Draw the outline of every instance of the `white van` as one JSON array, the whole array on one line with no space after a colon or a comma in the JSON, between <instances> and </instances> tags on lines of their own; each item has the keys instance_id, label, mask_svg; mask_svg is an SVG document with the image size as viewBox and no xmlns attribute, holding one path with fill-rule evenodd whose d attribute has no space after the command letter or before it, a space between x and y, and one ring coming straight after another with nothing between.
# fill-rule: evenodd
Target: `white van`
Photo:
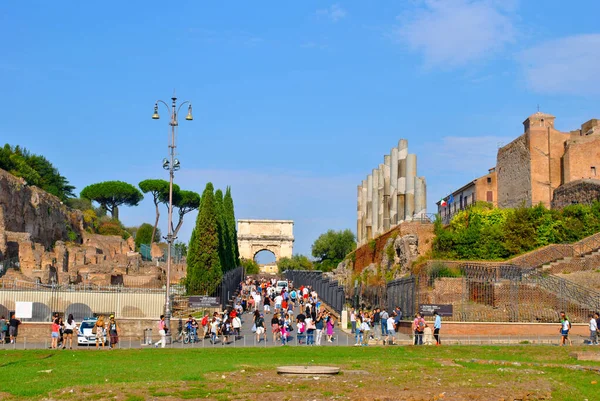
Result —
<instances>
[{"instance_id":1,"label":"white van","mask_svg":"<svg viewBox=\"0 0 600 401\"><path fill-rule=\"evenodd\" d=\"M276 288L276 294L281 294L281 293L284 288L285 288L287 292L288 288L288 281L286 280L279 280L281 281L277 281Z\"/></svg>"}]
</instances>

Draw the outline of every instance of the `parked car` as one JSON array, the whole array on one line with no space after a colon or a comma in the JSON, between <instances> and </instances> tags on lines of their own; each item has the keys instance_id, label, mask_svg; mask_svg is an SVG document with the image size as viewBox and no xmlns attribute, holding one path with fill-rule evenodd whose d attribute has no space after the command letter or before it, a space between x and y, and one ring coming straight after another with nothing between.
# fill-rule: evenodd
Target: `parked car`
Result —
<instances>
[{"instance_id":1,"label":"parked car","mask_svg":"<svg viewBox=\"0 0 600 401\"><path fill-rule=\"evenodd\" d=\"M94 317L95 318L85 318L82 322L78 329L77 340L78 345L96 345L96 334L92 333L92 331L98 319ZM106 330L103 329L103 337L102 337L104 344L108 344L106 333Z\"/></svg>"}]
</instances>

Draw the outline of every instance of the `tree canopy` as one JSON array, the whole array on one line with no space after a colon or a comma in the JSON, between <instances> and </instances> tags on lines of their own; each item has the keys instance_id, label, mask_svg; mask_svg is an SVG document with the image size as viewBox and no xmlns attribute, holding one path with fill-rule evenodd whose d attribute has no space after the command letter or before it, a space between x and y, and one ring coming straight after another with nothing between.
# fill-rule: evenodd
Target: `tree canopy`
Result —
<instances>
[{"instance_id":1,"label":"tree canopy","mask_svg":"<svg viewBox=\"0 0 600 401\"><path fill-rule=\"evenodd\" d=\"M105 209L110 212L114 219L118 219L118 207L122 205L135 206L143 199L142 193L133 185L120 181L107 181L90 185L84 188L80 194L81 197L98 203Z\"/></svg>"},{"instance_id":2,"label":"tree canopy","mask_svg":"<svg viewBox=\"0 0 600 401\"><path fill-rule=\"evenodd\" d=\"M347 229L342 231L338 231L330 230L318 237L312 246L312 256L316 258L315 267L316 269L326 271L331 271L344 259L346 255L353 251L356 247L356 242L354 233L351 230Z\"/></svg>"},{"instance_id":3,"label":"tree canopy","mask_svg":"<svg viewBox=\"0 0 600 401\"><path fill-rule=\"evenodd\" d=\"M313 270L314 268L313 264L308 257L304 255L296 254L289 258L285 257L280 259L277 263L279 273L282 273L287 270Z\"/></svg>"},{"instance_id":4,"label":"tree canopy","mask_svg":"<svg viewBox=\"0 0 600 401\"><path fill-rule=\"evenodd\" d=\"M73 192L75 187L69 184L68 180L60 174L58 170L43 156L32 154L26 149L18 146L12 147L7 143L0 150L0 168L5 170L14 175L22 178L30 185L34 185L59 198L64 202L68 199L75 196Z\"/></svg>"},{"instance_id":5,"label":"tree canopy","mask_svg":"<svg viewBox=\"0 0 600 401\"><path fill-rule=\"evenodd\" d=\"M161 199L166 197L168 200L169 192L169 182L165 180L161 179L147 179L142 181L138 184L143 193L148 193L152 194L155 207L155 221L152 234L150 238L153 243L155 235L159 221L160 215L159 204L161 203ZM175 191L175 184L173 184Z\"/></svg>"},{"instance_id":6,"label":"tree canopy","mask_svg":"<svg viewBox=\"0 0 600 401\"><path fill-rule=\"evenodd\" d=\"M184 215L192 211L197 210L200 206L201 200L201 196L197 193L192 191L184 190L179 190L178 187L176 192L174 187L173 198L173 204L177 211L179 217L177 224L173 229L174 236L176 236L180 229L183 223Z\"/></svg>"},{"instance_id":7,"label":"tree canopy","mask_svg":"<svg viewBox=\"0 0 600 401\"><path fill-rule=\"evenodd\" d=\"M154 228L150 223L144 223L138 227L135 231L135 241L136 249L139 249L142 244L150 244L153 242L160 242L160 229L156 230Z\"/></svg>"}]
</instances>

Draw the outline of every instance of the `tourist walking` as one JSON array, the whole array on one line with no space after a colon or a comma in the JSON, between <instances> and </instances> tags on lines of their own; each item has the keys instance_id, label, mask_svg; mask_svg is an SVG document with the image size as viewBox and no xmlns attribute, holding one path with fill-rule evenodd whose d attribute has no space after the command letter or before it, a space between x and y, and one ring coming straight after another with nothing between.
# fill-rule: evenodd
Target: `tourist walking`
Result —
<instances>
[{"instance_id":1,"label":"tourist walking","mask_svg":"<svg viewBox=\"0 0 600 401\"><path fill-rule=\"evenodd\" d=\"M568 318L565 313L561 311L560 314L561 322L561 326L560 330L561 336L560 346L562 346L566 345L567 340L572 347L572 343L568 336L570 328L571 328L571 324Z\"/></svg>"},{"instance_id":2,"label":"tourist walking","mask_svg":"<svg viewBox=\"0 0 600 401\"><path fill-rule=\"evenodd\" d=\"M161 315L160 318L158 325L160 340L155 343L155 346L157 349L160 343L161 347L161 348L165 348L166 344L166 336L168 329L166 325L165 319L165 315Z\"/></svg>"},{"instance_id":3,"label":"tourist walking","mask_svg":"<svg viewBox=\"0 0 600 401\"><path fill-rule=\"evenodd\" d=\"M352 308L350 314L351 330L351 334L355 334L356 330L356 312L354 308Z\"/></svg>"},{"instance_id":4,"label":"tourist walking","mask_svg":"<svg viewBox=\"0 0 600 401\"><path fill-rule=\"evenodd\" d=\"M362 346L368 346L369 344L371 327L370 323L370 319L368 317L364 317L362 320L360 327L362 343Z\"/></svg>"},{"instance_id":5,"label":"tourist walking","mask_svg":"<svg viewBox=\"0 0 600 401\"><path fill-rule=\"evenodd\" d=\"M363 340L363 335L362 318L360 314L359 313L356 317L356 328L354 333L355 337L355 346L359 346L362 344Z\"/></svg>"},{"instance_id":6,"label":"tourist walking","mask_svg":"<svg viewBox=\"0 0 600 401\"><path fill-rule=\"evenodd\" d=\"M11 344L16 343L17 338L18 334L18 326L22 323L21 320L20 320L16 318L14 313L12 313L9 322L9 332L10 340Z\"/></svg>"},{"instance_id":7,"label":"tourist walking","mask_svg":"<svg viewBox=\"0 0 600 401\"><path fill-rule=\"evenodd\" d=\"M8 323L4 315L0 316L0 344L5 344L7 336L8 328Z\"/></svg>"},{"instance_id":8,"label":"tourist walking","mask_svg":"<svg viewBox=\"0 0 600 401\"><path fill-rule=\"evenodd\" d=\"M414 345L422 345L423 343L423 335L424 329L426 325L425 322L420 313L417 313L413 322L414 340Z\"/></svg>"},{"instance_id":9,"label":"tourist walking","mask_svg":"<svg viewBox=\"0 0 600 401\"><path fill-rule=\"evenodd\" d=\"M64 334L63 349L67 348L67 344L69 344L69 349L72 349L73 335L76 331L77 327L72 314L69 314L67 320L64 324Z\"/></svg>"},{"instance_id":10,"label":"tourist walking","mask_svg":"<svg viewBox=\"0 0 600 401\"><path fill-rule=\"evenodd\" d=\"M263 337L265 342L267 342L267 336L265 327L264 316L257 311L255 313L255 320L254 322L256 330L256 339L257 343L260 343L261 336Z\"/></svg>"},{"instance_id":11,"label":"tourist walking","mask_svg":"<svg viewBox=\"0 0 600 401\"><path fill-rule=\"evenodd\" d=\"M334 334L335 320L334 316L329 313L328 312L328 317L326 323L327 337L327 341L331 343L334 339Z\"/></svg>"},{"instance_id":12,"label":"tourist walking","mask_svg":"<svg viewBox=\"0 0 600 401\"><path fill-rule=\"evenodd\" d=\"M96 341L96 349L100 348L99 347L99 344L101 344L103 350L105 347L105 327L104 316L100 316L96 322L92 331L95 335Z\"/></svg>"},{"instance_id":13,"label":"tourist walking","mask_svg":"<svg viewBox=\"0 0 600 401\"><path fill-rule=\"evenodd\" d=\"M388 330L387 321L389 317L389 315L387 311L386 311L384 307L379 314L380 321L381 327L381 334L383 339L384 335L387 339L388 334Z\"/></svg>"},{"instance_id":14,"label":"tourist walking","mask_svg":"<svg viewBox=\"0 0 600 401\"><path fill-rule=\"evenodd\" d=\"M396 313L392 312L392 315L388 317L386 321L382 321L382 324L386 324L387 326L387 335L385 339L383 341L383 345L394 345L395 331L395 314Z\"/></svg>"},{"instance_id":15,"label":"tourist walking","mask_svg":"<svg viewBox=\"0 0 600 401\"><path fill-rule=\"evenodd\" d=\"M108 332L110 339L110 344L109 348L114 349L119 340L119 333L120 329L115 319L114 315L110 315L109 319L108 328Z\"/></svg>"},{"instance_id":16,"label":"tourist walking","mask_svg":"<svg viewBox=\"0 0 600 401\"><path fill-rule=\"evenodd\" d=\"M437 311L434 311L434 318L435 316L434 325L434 336L436 343L436 345L441 345L439 334L441 327L442 323L441 321L441 317Z\"/></svg>"},{"instance_id":17,"label":"tourist walking","mask_svg":"<svg viewBox=\"0 0 600 401\"><path fill-rule=\"evenodd\" d=\"M279 325L280 318L279 313L275 312L271 320L271 325L273 342L274 344L278 341L280 334L280 323Z\"/></svg>"},{"instance_id":18,"label":"tourist walking","mask_svg":"<svg viewBox=\"0 0 600 401\"><path fill-rule=\"evenodd\" d=\"M59 323L59 319L55 318L52 323L51 326L51 349L57 349L58 347L59 332L60 328Z\"/></svg>"},{"instance_id":19,"label":"tourist walking","mask_svg":"<svg viewBox=\"0 0 600 401\"><path fill-rule=\"evenodd\" d=\"M321 345L322 335L323 335L324 325L323 312L319 312L315 321L316 333L315 343L318 347L319 346Z\"/></svg>"},{"instance_id":20,"label":"tourist walking","mask_svg":"<svg viewBox=\"0 0 600 401\"><path fill-rule=\"evenodd\" d=\"M590 314L589 316L590 320L589 324L590 334L590 345L598 345L598 339L597 334L598 328L596 320L594 315Z\"/></svg>"}]
</instances>

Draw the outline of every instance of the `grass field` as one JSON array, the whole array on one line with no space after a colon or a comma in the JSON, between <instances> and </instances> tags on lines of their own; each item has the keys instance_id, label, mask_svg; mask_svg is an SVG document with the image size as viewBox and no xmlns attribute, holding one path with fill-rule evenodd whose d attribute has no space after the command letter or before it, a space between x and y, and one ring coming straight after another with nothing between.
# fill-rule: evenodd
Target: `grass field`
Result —
<instances>
[{"instance_id":1,"label":"grass field","mask_svg":"<svg viewBox=\"0 0 600 401\"><path fill-rule=\"evenodd\" d=\"M317 348L309 347L213 349L153 349L102 351L0 351L0 399L123 400L129 401L151 399L169 400L184 399L242 400L512 400L600 400L599 376L597 372L576 369L572 366L597 366L598 363L577 361L568 354L577 351L600 351L600 347L512 346L482 346L412 347L327 347ZM277 366L306 364L339 366L343 373L334 377L301 377L279 376L274 372Z\"/></svg>"}]
</instances>

